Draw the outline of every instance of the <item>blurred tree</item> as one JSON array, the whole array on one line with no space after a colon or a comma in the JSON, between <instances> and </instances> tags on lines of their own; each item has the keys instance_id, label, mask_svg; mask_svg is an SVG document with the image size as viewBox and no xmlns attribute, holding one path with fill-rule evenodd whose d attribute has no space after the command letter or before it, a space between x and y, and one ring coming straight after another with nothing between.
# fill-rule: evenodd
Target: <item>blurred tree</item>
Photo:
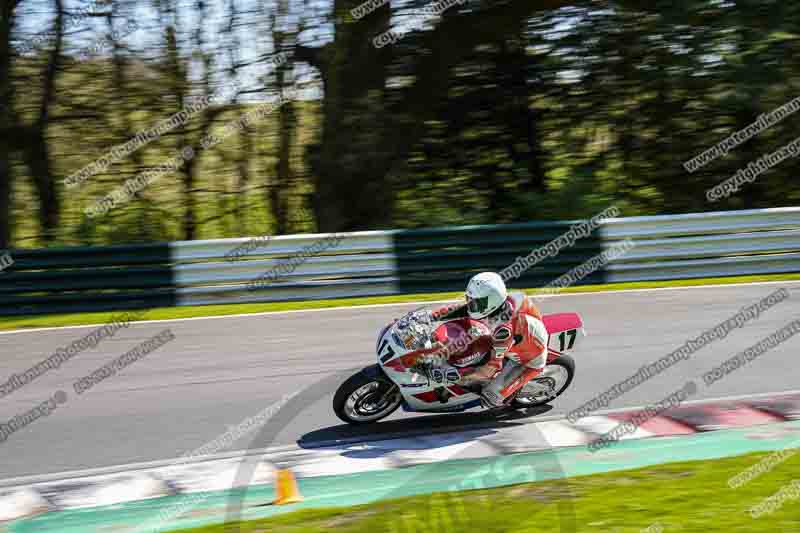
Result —
<instances>
[{"instance_id":1,"label":"blurred tree","mask_svg":"<svg viewBox=\"0 0 800 533\"><path fill-rule=\"evenodd\" d=\"M11 40L15 25L16 10L19 0L0 0L0 249L6 249L11 244L11 198L12 166L11 159L15 146L15 137L14 133L19 127L19 119L15 110L15 87L12 81L12 69L13 51Z\"/></svg>"},{"instance_id":2,"label":"blurred tree","mask_svg":"<svg viewBox=\"0 0 800 533\"><path fill-rule=\"evenodd\" d=\"M278 128L277 159L273 172L274 181L269 187L269 201L275 222L275 234L286 234L289 230L289 193L293 181L291 165L293 138L295 134L296 120L295 103L289 102L279 107L277 123ZM280 58L280 62L276 65L274 83L275 89L279 95L287 94L293 89L294 79L289 79L292 75L291 63L283 60L291 53L293 37L286 31L288 23L289 11L288 0L277 0L277 8L271 18L272 37L276 58Z\"/></svg>"},{"instance_id":3,"label":"blurred tree","mask_svg":"<svg viewBox=\"0 0 800 533\"><path fill-rule=\"evenodd\" d=\"M41 83L41 95L31 123L21 128L22 146L22 154L34 183L38 198L38 214L44 243L49 244L56 241L60 215L60 202L52 166L50 148L48 137L48 129L52 123L51 111L58 96L56 84L62 65L62 52L64 37L64 28L65 8L62 0L53 0L55 14L54 29L54 42L47 56Z\"/></svg>"},{"instance_id":4,"label":"blurred tree","mask_svg":"<svg viewBox=\"0 0 800 533\"><path fill-rule=\"evenodd\" d=\"M75 52L100 30L93 24L57 37L59 3L48 1L54 37L30 54L15 13L28 17L33 0L18 4L0 0L4 6L0 40L0 128L0 241L20 243L93 242L238 236L251 232L333 231L586 217L614 203L629 215L791 205L800 199L793 177L796 161L784 161L726 200L708 203L704 192L761 156L793 140L792 116L693 173L687 172L682 163L796 97L799 5L773 0L610 2L503 0L472 0L454 5L390 45L376 49L373 38L390 28L403 29L428 0L393 1L356 21L350 13L359 0L267 0L119 0L99 16L112 35L109 49L88 55ZM102 218L89 220L82 212L87 205L134 176L174 155L182 146L197 146L201 137L291 87L310 88L302 97L193 158L172 176L166 175ZM217 103L78 186L62 191L58 176L70 175L118 145L183 109L193 97L214 95L220 88L245 78L250 79L231 99ZM113 36L126 16L142 23L135 37ZM36 218L23 216L36 203ZM312 206L314 221L300 207Z\"/></svg>"}]
</instances>

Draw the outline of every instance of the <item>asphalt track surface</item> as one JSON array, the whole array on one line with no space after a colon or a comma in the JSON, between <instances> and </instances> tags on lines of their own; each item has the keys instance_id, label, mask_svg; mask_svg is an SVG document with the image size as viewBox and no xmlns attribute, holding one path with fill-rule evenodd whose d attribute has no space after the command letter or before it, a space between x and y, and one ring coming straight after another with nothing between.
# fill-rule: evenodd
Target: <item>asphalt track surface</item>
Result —
<instances>
[{"instance_id":1,"label":"asphalt track surface","mask_svg":"<svg viewBox=\"0 0 800 533\"><path fill-rule=\"evenodd\" d=\"M248 417L302 389L321 398L301 407L274 439L273 445L298 444L306 448L339 438L371 439L384 435L485 423L490 419L480 412L457 415L423 415L398 412L386 421L356 430L341 424L330 409L334 386L322 387L319 380L374 363L375 336L382 324L419 305L395 305L374 307L243 316L134 324L0 400L0 423L26 411L63 389L68 399L47 417L40 418L0 443L0 479L174 458L200 447ZM608 408L636 406L659 401L694 377L700 386L702 373L800 317L800 283L780 283L554 296L539 302L544 313L573 311L582 314L588 335L575 353L577 375L569 391L554 402L552 409L520 414L515 423L531 422L542 416L563 415L691 339L783 286L791 296L745 325L612 402ZM798 351L800 338L793 338L709 387L701 386L694 400L798 389ZM89 333L94 326L0 334L0 383L40 362L56 350ZM166 328L171 329L175 339L81 395L76 395L71 384ZM243 438L228 450L247 449L252 443Z\"/></svg>"}]
</instances>

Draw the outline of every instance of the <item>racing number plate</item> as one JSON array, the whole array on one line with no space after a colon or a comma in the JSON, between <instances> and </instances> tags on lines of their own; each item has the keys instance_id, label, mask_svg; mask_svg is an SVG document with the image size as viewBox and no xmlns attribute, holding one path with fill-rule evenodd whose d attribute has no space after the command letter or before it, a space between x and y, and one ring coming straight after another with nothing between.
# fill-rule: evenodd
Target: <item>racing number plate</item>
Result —
<instances>
[{"instance_id":1,"label":"racing number plate","mask_svg":"<svg viewBox=\"0 0 800 533\"><path fill-rule=\"evenodd\" d=\"M393 358L396 354L388 339L389 338L384 338L379 347L378 351L378 355L381 362L385 363Z\"/></svg>"},{"instance_id":2,"label":"racing number plate","mask_svg":"<svg viewBox=\"0 0 800 533\"><path fill-rule=\"evenodd\" d=\"M571 350L574 345L577 336L578 330L576 329L570 329L556 334L556 340L558 344L558 351L561 352Z\"/></svg>"}]
</instances>

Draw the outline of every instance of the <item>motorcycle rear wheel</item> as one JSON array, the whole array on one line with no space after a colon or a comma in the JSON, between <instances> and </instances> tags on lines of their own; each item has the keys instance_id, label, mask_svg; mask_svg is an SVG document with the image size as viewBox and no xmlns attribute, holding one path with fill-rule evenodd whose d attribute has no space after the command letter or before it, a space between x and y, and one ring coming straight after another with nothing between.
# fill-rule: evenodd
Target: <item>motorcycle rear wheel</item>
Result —
<instances>
[{"instance_id":1,"label":"motorcycle rear wheel","mask_svg":"<svg viewBox=\"0 0 800 533\"><path fill-rule=\"evenodd\" d=\"M547 365L541 376L534 379L519 390L512 401L512 406L516 408L528 408L546 404L558 397L568 388L573 379L575 371L575 361L568 355L562 355ZM549 387L550 391L542 390L542 385ZM526 395L526 388L533 394Z\"/></svg>"},{"instance_id":2,"label":"motorcycle rear wheel","mask_svg":"<svg viewBox=\"0 0 800 533\"><path fill-rule=\"evenodd\" d=\"M397 385L391 382L376 364L363 369L346 380L337 390L333 399L333 409L338 418L351 425L361 425L376 422L392 414L402 404L402 396Z\"/></svg>"}]
</instances>

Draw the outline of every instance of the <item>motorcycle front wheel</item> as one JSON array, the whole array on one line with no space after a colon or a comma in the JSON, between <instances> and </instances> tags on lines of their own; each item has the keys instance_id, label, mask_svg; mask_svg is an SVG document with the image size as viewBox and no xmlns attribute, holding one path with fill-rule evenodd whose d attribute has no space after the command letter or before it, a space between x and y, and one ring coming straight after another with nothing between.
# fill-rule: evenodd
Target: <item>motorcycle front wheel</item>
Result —
<instances>
[{"instance_id":1,"label":"motorcycle front wheel","mask_svg":"<svg viewBox=\"0 0 800 533\"><path fill-rule=\"evenodd\" d=\"M337 390L333 399L333 409L338 418L351 425L361 425L375 422L392 414L402 404L402 396L397 385L389 380L384 374L378 365L373 365L363 369L346 380Z\"/></svg>"}]
</instances>

